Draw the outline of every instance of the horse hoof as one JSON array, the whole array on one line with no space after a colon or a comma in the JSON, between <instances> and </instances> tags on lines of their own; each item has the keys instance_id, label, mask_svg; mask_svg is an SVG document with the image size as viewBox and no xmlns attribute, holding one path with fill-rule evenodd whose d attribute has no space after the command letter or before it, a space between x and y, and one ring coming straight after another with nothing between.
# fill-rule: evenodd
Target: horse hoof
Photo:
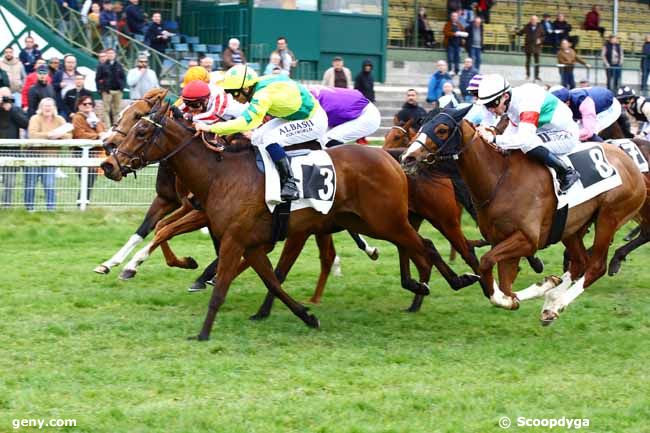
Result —
<instances>
[{"instance_id":1,"label":"horse hoof","mask_svg":"<svg viewBox=\"0 0 650 433\"><path fill-rule=\"evenodd\" d=\"M104 265L100 265L95 268L94 267L94 272L100 274L109 274L110 272L110 268Z\"/></svg>"},{"instance_id":2,"label":"horse hoof","mask_svg":"<svg viewBox=\"0 0 650 433\"><path fill-rule=\"evenodd\" d=\"M559 317L558 313L555 312L550 310L543 310L542 314L540 319L542 326L548 326L554 323Z\"/></svg>"},{"instance_id":3,"label":"horse hoof","mask_svg":"<svg viewBox=\"0 0 650 433\"><path fill-rule=\"evenodd\" d=\"M249 320L254 321L260 321L265 319L269 317L269 313L262 313L259 312L252 315L249 317Z\"/></svg>"},{"instance_id":4,"label":"horse hoof","mask_svg":"<svg viewBox=\"0 0 650 433\"><path fill-rule=\"evenodd\" d=\"M544 268L544 264L542 260L535 256L529 258L528 262L531 267L534 271L534 272L539 274L543 272Z\"/></svg>"},{"instance_id":5,"label":"horse hoof","mask_svg":"<svg viewBox=\"0 0 650 433\"><path fill-rule=\"evenodd\" d=\"M137 271L134 269L125 269L120 273L119 278L122 280L127 280L132 278L136 275Z\"/></svg>"},{"instance_id":6,"label":"horse hoof","mask_svg":"<svg viewBox=\"0 0 650 433\"><path fill-rule=\"evenodd\" d=\"M411 305L410 307L402 311L409 313L415 313L419 312L420 308L421 307L417 306Z\"/></svg>"},{"instance_id":7,"label":"horse hoof","mask_svg":"<svg viewBox=\"0 0 650 433\"><path fill-rule=\"evenodd\" d=\"M214 284L214 279L210 279L204 283L211 286L214 286L215 282Z\"/></svg>"},{"instance_id":8,"label":"horse hoof","mask_svg":"<svg viewBox=\"0 0 650 433\"><path fill-rule=\"evenodd\" d=\"M314 329L318 329L320 327L320 323L318 318L314 315L312 315L308 314L306 318L305 322L307 326Z\"/></svg>"},{"instance_id":9,"label":"horse hoof","mask_svg":"<svg viewBox=\"0 0 650 433\"><path fill-rule=\"evenodd\" d=\"M379 252L378 248L374 247L373 246L371 253L367 256L373 261L374 261L378 260L379 256Z\"/></svg>"},{"instance_id":10,"label":"horse hoof","mask_svg":"<svg viewBox=\"0 0 650 433\"><path fill-rule=\"evenodd\" d=\"M185 257L184 260L186 264L186 268L189 269L197 269L199 266L197 262L191 257Z\"/></svg>"},{"instance_id":11,"label":"horse hoof","mask_svg":"<svg viewBox=\"0 0 650 433\"><path fill-rule=\"evenodd\" d=\"M198 281L196 281L186 290L191 293L194 292L198 292L204 290L206 287L205 283Z\"/></svg>"},{"instance_id":12,"label":"horse hoof","mask_svg":"<svg viewBox=\"0 0 650 433\"><path fill-rule=\"evenodd\" d=\"M609 276L613 276L617 274L620 270L622 263L622 261L615 258L610 262L610 264L608 270L608 274Z\"/></svg>"},{"instance_id":13,"label":"horse hoof","mask_svg":"<svg viewBox=\"0 0 650 433\"><path fill-rule=\"evenodd\" d=\"M208 341L209 339L209 335L206 335L202 333L201 333L195 337L190 337L190 339L198 341Z\"/></svg>"}]
</instances>

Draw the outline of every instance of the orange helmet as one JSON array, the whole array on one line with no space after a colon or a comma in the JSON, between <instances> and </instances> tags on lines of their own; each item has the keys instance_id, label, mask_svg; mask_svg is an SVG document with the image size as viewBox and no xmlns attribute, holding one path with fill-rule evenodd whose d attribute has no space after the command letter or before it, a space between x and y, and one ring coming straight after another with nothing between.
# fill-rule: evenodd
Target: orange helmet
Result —
<instances>
[{"instance_id":1,"label":"orange helmet","mask_svg":"<svg viewBox=\"0 0 650 433\"><path fill-rule=\"evenodd\" d=\"M203 81L196 80L190 82L183 88L181 97L185 100L192 101L206 99L208 99L210 95L210 88L208 84Z\"/></svg>"},{"instance_id":2,"label":"orange helmet","mask_svg":"<svg viewBox=\"0 0 650 433\"><path fill-rule=\"evenodd\" d=\"M200 66L195 66L190 68L189 68L180 87L185 87L189 83L193 81L198 80L203 81L207 83L210 79L207 71L204 67Z\"/></svg>"}]
</instances>

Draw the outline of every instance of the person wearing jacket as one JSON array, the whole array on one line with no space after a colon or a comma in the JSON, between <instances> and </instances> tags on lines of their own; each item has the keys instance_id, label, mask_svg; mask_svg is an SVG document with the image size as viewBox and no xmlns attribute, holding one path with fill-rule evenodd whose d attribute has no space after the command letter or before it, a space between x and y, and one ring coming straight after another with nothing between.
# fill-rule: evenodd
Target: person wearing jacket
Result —
<instances>
[{"instance_id":1,"label":"person wearing jacket","mask_svg":"<svg viewBox=\"0 0 650 433\"><path fill-rule=\"evenodd\" d=\"M574 68L575 62L580 63L590 69L591 65L585 62L575 51L570 45L569 41L565 39L561 41L559 50L557 55L557 59L560 72L562 86L572 89L575 88Z\"/></svg>"},{"instance_id":2,"label":"person wearing jacket","mask_svg":"<svg viewBox=\"0 0 650 433\"><path fill-rule=\"evenodd\" d=\"M28 117L14 102L11 91L7 86L0 88L0 139L20 139L20 129L27 129L28 125ZM16 174L19 169L18 167L0 167L0 170L3 174L2 178L4 186L2 197L2 203L3 207L9 207L13 201L13 192L15 188L15 184ZM3 147L3 152L9 152L9 155L20 150L19 146L13 147Z\"/></svg>"},{"instance_id":3,"label":"person wearing jacket","mask_svg":"<svg viewBox=\"0 0 650 433\"><path fill-rule=\"evenodd\" d=\"M0 61L0 69L4 70L7 74L10 82L10 88L17 103L20 105L21 101L21 92L26 74L23 66L19 59L14 56L13 48L7 46L4 50L4 55Z\"/></svg>"},{"instance_id":4,"label":"person wearing jacket","mask_svg":"<svg viewBox=\"0 0 650 433\"><path fill-rule=\"evenodd\" d=\"M42 65L37 68L37 82L29 89L28 96L28 116L32 116L35 114L42 99L49 98L55 99L55 90L49 82L48 67Z\"/></svg>"},{"instance_id":5,"label":"person wearing jacket","mask_svg":"<svg viewBox=\"0 0 650 433\"><path fill-rule=\"evenodd\" d=\"M473 102L473 96L467 91L467 87L470 81L474 76L478 74L477 69L473 65L473 61L471 57L465 59L463 68L461 71L459 81L459 88L464 102Z\"/></svg>"},{"instance_id":6,"label":"person wearing jacket","mask_svg":"<svg viewBox=\"0 0 650 433\"><path fill-rule=\"evenodd\" d=\"M354 85L354 89L360 91L370 102L375 102L374 82L374 78L372 73L373 67L372 63L369 59L365 59L362 65L362 69L355 78Z\"/></svg>"},{"instance_id":7,"label":"person wearing jacket","mask_svg":"<svg viewBox=\"0 0 650 433\"><path fill-rule=\"evenodd\" d=\"M411 119L414 125L416 123L421 119L425 117L427 113L425 109L420 106L417 101L417 93L415 89L408 89L405 102L399 112L394 116L394 124L404 124Z\"/></svg>"},{"instance_id":8,"label":"person wearing jacket","mask_svg":"<svg viewBox=\"0 0 650 433\"><path fill-rule=\"evenodd\" d=\"M139 4L139 0L129 0L129 3L125 10L127 26L130 33L135 34L143 34L143 30L145 23L145 15L141 8Z\"/></svg>"},{"instance_id":9,"label":"person wearing jacket","mask_svg":"<svg viewBox=\"0 0 650 433\"><path fill-rule=\"evenodd\" d=\"M587 13L585 18L584 25L584 30L590 30L599 31L601 38L604 37L605 28L600 25L600 18L597 5L593 5L591 11Z\"/></svg>"},{"instance_id":10,"label":"person wearing jacket","mask_svg":"<svg viewBox=\"0 0 650 433\"><path fill-rule=\"evenodd\" d=\"M71 122L73 127L72 134L72 138L76 139L101 140L106 129L105 125L101 122L95 112L95 103L91 95L83 95L78 98L76 102L75 112L72 116ZM97 177L97 168L88 168L88 192L87 199L90 199L90 194ZM91 149L94 151L101 151L102 147L98 147ZM77 167L76 171L80 174L81 170Z\"/></svg>"},{"instance_id":11,"label":"person wearing jacket","mask_svg":"<svg viewBox=\"0 0 650 433\"><path fill-rule=\"evenodd\" d=\"M115 49L117 44L117 37L110 29L117 30L118 17L113 8L112 0L103 0L103 8L100 14L100 24L102 35L102 42L105 49L111 48Z\"/></svg>"},{"instance_id":12,"label":"person wearing jacket","mask_svg":"<svg viewBox=\"0 0 650 433\"><path fill-rule=\"evenodd\" d=\"M127 84L130 90L130 99L140 99L151 89L159 87L159 82L156 73L148 67L148 57L145 55L141 55L137 60L136 68L129 70L126 79Z\"/></svg>"},{"instance_id":13,"label":"person wearing jacket","mask_svg":"<svg viewBox=\"0 0 650 433\"><path fill-rule=\"evenodd\" d=\"M578 88L571 90L559 86L550 89L551 93L570 108L573 114L573 120L577 122L579 126L579 137L580 141L596 141L601 142L604 140L597 134L613 124L620 117L622 110L621 105L610 90L602 87Z\"/></svg>"},{"instance_id":14,"label":"person wearing jacket","mask_svg":"<svg viewBox=\"0 0 650 433\"><path fill-rule=\"evenodd\" d=\"M484 31L482 20L480 17L475 17L471 25L467 28L468 37L466 43L466 49L473 62L473 66L480 72L482 50L484 38L483 35Z\"/></svg>"},{"instance_id":15,"label":"person wearing jacket","mask_svg":"<svg viewBox=\"0 0 650 433\"><path fill-rule=\"evenodd\" d=\"M604 44L601 52L601 56L606 69L607 87L612 91L618 88L621 77L621 70L624 60L624 55L623 48L620 44L617 37L615 35L611 35L608 41Z\"/></svg>"},{"instance_id":16,"label":"person wearing jacket","mask_svg":"<svg viewBox=\"0 0 650 433\"><path fill-rule=\"evenodd\" d=\"M40 66L46 66L46 62L43 58L36 60L34 67L34 71L26 76L21 95L22 107L26 112L29 105L29 100L28 95L31 88L38 80L37 74L38 75L37 71ZM51 78L48 73L47 78L48 84L51 84Z\"/></svg>"},{"instance_id":17,"label":"person wearing jacket","mask_svg":"<svg viewBox=\"0 0 650 433\"><path fill-rule=\"evenodd\" d=\"M67 120L69 114L63 104L63 95L69 90L75 88L77 71L76 69L77 61L75 56L69 54L64 56L63 63L64 63L64 67L56 72L52 80L52 85L55 91L58 112Z\"/></svg>"},{"instance_id":18,"label":"person wearing jacket","mask_svg":"<svg viewBox=\"0 0 650 433\"><path fill-rule=\"evenodd\" d=\"M40 59L42 55L41 51L37 48L35 46L33 37L27 36L24 41L25 44L23 49L19 52L19 59L23 65L26 75L34 72L35 68L35 64L36 60Z\"/></svg>"},{"instance_id":19,"label":"person wearing jacket","mask_svg":"<svg viewBox=\"0 0 650 433\"><path fill-rule=\"evenodd\" d=\"M322 85L324 86L331 87L352 88L353 86L351 71L345 66L342 58L338 56L335 56L332 62L332 67L326 70L323 76Z\"/></svg>"},{"instance_id":20,"label":"person wearing jacket","mask_svg":"<svg viewBox=\"0 0 650 433\"><path fill-rule=\"evenodd\" d=\"M78 103L81 97L92 97L92 93L84 87L85 81L85 77L82 73L77 73L75 79L75 87L66 91L63 96L63 111L62 115L67 120L71 119L74 113L78 112Z\"/></svg>"},{"instance_id":21,"label":"person wearing jacket","mask_svg":"<svg viewBox=\"0 0 650 433\"><path fill-rule=\"evenodd\" d=\"M238 64L242 64L247 63L246 57L243 52L240 48L240 41L234 37L229 40L228 46L224 50L222 54L222 63L224 70L229 69L229 68Z\"/></svg>"},{"instance_id":22,"label":"person wearing jacket","mask_svg":"<svg viewBox=\"0 0 650 433\"><path fill-rule=\"evenodd\" d=\"M437 104L438 100L442 94L442 89L444 82L453 80L452 79L448 72L448 67L447 63L443 60L438 60L437 65L438 70L433 74L430 80L428 85L428 89L426 101L432 104Z\"/></svg>"},{"instance_id":23,"label":"person wearing jacket","mask_svg":"<svg viewBox=\"0 0 650 433\"><path fill-rule=\"evenodd\" d=\"M97 91L101 94L104 110L104 123L107 125L112 125L120 111L120 107L122 99L122 92L126 85L126 76L123 68L119 62L115 59L116 54L114 49L105 49L106 57L106 61L98 65L95 78L97 87Z\"/></svg>"},{"instance_id":24,"label":"person wearing jacket","mask_svg":"<svg viewBox=\"0 0 650 433\"><path fill-rule=\"evenodd\" d=\"M465 38L469 35L459 21L457 12L452 12L449 19L443 28L443 33L444 37L443 44L447 51L447 62L450 68L453 68L453 73L459 74L460 50L463 38Z\"/></svg>"},{"instance_id":25,"label":"person wearing jacket","mask_svg":"<svg viewBox=\"0 0 650 433\"><path fill-rule=\"evenodd\" d=\"M540 65L540 53L542 44L544 37L544 31L542 27L539 23L537 15L532 15L528 23L515 34L520 36L525 35L524 49L526 57L526 62L525 66L526 70L526 80L530 80L530 65L531 57L534 58L534 79L541 81L539 77Z\"/></svg>"}]
</instances>

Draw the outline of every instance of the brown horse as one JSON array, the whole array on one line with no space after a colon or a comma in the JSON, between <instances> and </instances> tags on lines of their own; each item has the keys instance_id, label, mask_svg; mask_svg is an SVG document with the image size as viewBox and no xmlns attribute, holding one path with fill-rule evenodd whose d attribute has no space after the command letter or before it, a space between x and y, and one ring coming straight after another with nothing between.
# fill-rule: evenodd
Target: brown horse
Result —
<instances>
[{"instance_id":1,"label":"brown horse","mask_svg":"<svg viewBox=\"0 0 650 433\"><path fill-rule=\"evenodd\" d=\"M194 134L193 130L167 116L168 105L164 103L154 114L139 121L121 144L101 165L106 176L118 182L124 175L156 161L167 161L181 180L198 198L208 215L211 231L221 241L215 284L209 305L209 309L198 339L208 340L217 311L224 301L231 282L236 274L240 259L244 256L271 292L280 298L290 310L310 327L319 327L318 319L283 291L266 254L271 242L271 217L264 202L264 176L256 169L253 152L225 153L221 160L217 159ZM391 242L414 262L420 275L420 281L409 280L406 287L418 294L427 294L434 252L408 223L408 194L406 177L396 162L382 150L352 145L337 147L328 151L334 164L338 183L332 208L326 216L311 209L303 209L292 213L289 225L289 240L306 238L310 233L330 233L344 228Z\"/></svg>"},{"instance_id":2,"label":"brown horse","mask_svg":"<svg viewBox=\"0 0 650 433\"><path fill-rule=\"evenodd\" d=\"M517 275L520 258L530 255L547 244L557 201L553 189L553 182L547 169L518 151L505 154L483 140L471 123L462 120L467 111L447 109L424 126L422 133L403 157L403 167L408 173L420 166L447 160L455 160L477 206L479 226L483 235L494 247L480 259L480 271L485 294L495 306L517 310L520 301L548 293L541 319L544 324L552 323L565 307L606 272L608 250L616 230L637 214L645 200L647 192L643 177L636 166L624 152L612 145L603 145L607 158L620 174L623 184L570 210L562 237L571 259L569 273L564 276L561 285L556 277L515 294L511 288ZM595 221L596 233L591 255L587 255L582 238L591 221ZM494 283L492 270L497 263L499 272L499 287Z\"/></svg>"}]
</instances>

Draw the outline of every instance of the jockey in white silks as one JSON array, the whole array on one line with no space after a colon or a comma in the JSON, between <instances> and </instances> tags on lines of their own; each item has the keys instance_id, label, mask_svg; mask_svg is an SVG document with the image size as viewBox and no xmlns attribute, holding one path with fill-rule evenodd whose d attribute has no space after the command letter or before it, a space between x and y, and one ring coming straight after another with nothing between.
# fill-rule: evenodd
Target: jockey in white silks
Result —
<instances>
[{"instance_id":1,"label":"jockey in white silks","mask_svg":"<svg viewBox=\"0 0 650 433\"><path fill-rule=\"evenodd\" d=\"M505 78L497 74L490 74L483 77L479 86L477 103L483 105L492 113L498 116L507 115L510 121L502 135L495 135L484 127L477 128L483 138L501 148L511 150L518 149L530 157L554 169L558 175L561 193L565 193L580 177L579 173L565 163L556 155L570 153L579 142L579 133L578 126L573 120L571 110L556 97L539 86L529 82L513 89Z\"/></svg>"}]
</instances>

